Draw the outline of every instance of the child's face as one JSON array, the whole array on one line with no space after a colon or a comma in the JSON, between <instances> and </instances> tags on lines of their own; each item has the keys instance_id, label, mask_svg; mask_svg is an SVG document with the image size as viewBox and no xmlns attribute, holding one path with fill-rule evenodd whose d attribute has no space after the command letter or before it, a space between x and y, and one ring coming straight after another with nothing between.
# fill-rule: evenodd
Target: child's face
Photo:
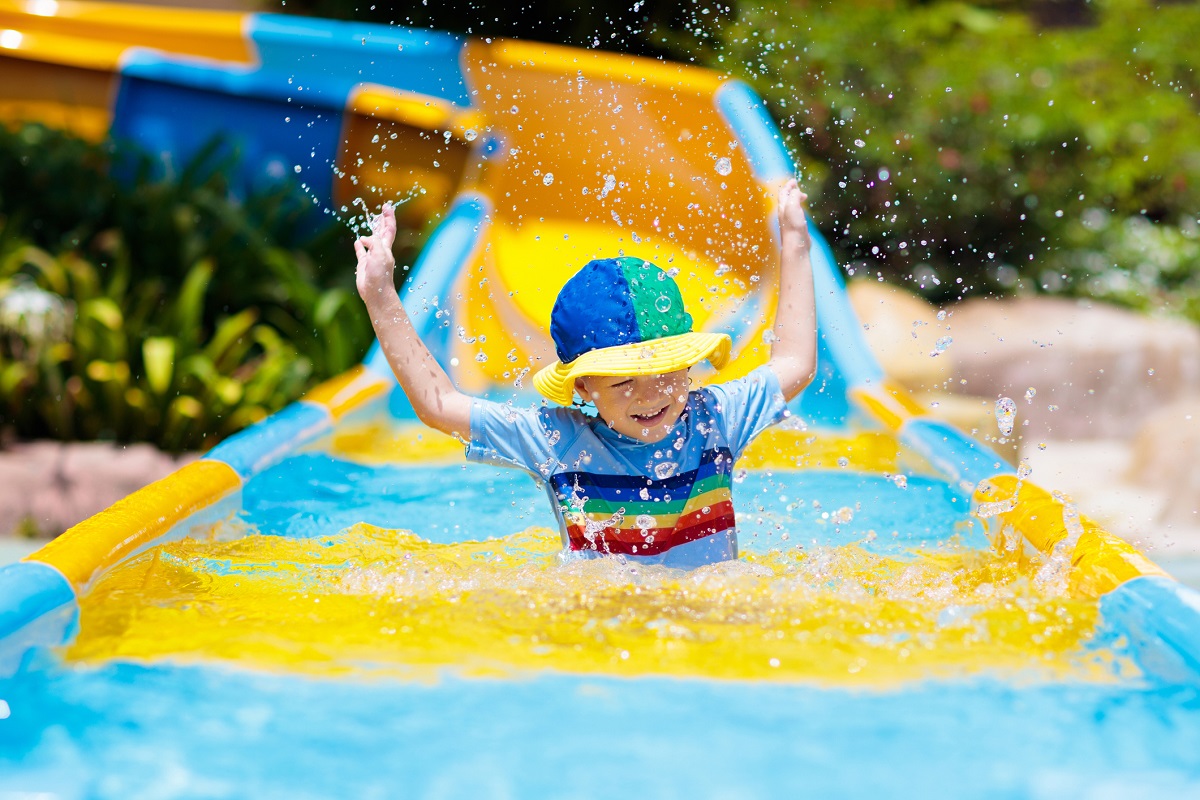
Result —
<instances>
[{"instance_id":1,"label":"child's face","mask_svg":"<svg viewBox=\"0 0 1200 800\"><path fill-rule=\"evenodd\" d=\"M600 416L611 428L624 435L648 443L659 442L666 437L679 418L686 404L689 388L688 369L683 369L671 373L645 376L587 376L576 379L575 387L580 396L594 403Z\"/></svg>"}]
</instances>

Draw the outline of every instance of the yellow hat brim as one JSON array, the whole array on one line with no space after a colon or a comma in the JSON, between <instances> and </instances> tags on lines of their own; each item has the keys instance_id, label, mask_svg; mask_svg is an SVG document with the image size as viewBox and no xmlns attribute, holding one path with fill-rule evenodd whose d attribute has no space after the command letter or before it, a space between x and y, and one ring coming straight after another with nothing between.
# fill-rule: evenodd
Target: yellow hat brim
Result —
<instances>
[{"instance_id":1,"label":"yellow hat brim","mask_svg":"<svg viewBox=\"0 0 1200 800\"><path fill-rule=\"evenodd\" d=\"M562 405L570 405L574 394L574 383L577 378L590 375L629 376L664 374L691 367L707 358L718 370L728 363L732 342L727 334L691 332L645 342L597 349L583 354L570 363L557 362L542 369L534 375L533 384L538 391L549 399Z\"/></svg>"}]
</instances>

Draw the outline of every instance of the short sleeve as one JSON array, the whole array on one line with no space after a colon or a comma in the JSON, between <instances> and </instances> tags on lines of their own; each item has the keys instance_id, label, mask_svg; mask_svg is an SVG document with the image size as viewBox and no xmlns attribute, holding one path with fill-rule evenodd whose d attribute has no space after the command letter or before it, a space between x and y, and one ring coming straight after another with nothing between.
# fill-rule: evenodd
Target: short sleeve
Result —
<instances>
[{"instance_id":1,"label":"short sleeve","mask_svg":"<svg viewBox=\"0 0 1200 800\"><path fill-rule=\"evenodd\" d=\"M706 387L714 399L717 424L721 427L735 459L739 458L746 447L766 428L781 421L788 416L787 403L774 370L768 365L763 365L741 379Z\"/></svg>"},{"instance_id":2,"label":"short sleeve","mask_svg":"<svg viewBox=\"0 0 1200 800\"><path fill-rule=\"evenodd\" d=\"M556 446L574 424L567 411L516 407L507 403L499 403L483 399L475 399L472 404L470 418L470 439L465 456L472 461L524 469L543 479L556 467Z\"/></svg>"}]
</instances>

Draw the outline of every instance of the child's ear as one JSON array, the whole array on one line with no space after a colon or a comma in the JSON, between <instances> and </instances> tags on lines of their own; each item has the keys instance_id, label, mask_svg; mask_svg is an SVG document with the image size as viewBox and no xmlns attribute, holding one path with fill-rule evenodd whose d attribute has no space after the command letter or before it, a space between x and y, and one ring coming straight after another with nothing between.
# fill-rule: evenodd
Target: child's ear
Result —
<instances>
[{"instance_id":1,"label":"child's ear","mask_svg":"<svg viewBox=\"0 0 1200 800\"><path fill-rule=\"evenodd\" d=\"M586 401L590 399L586 387L583 376L575 379L574 386L574 390L580 397Z\"/></svg>"}]
</instances>

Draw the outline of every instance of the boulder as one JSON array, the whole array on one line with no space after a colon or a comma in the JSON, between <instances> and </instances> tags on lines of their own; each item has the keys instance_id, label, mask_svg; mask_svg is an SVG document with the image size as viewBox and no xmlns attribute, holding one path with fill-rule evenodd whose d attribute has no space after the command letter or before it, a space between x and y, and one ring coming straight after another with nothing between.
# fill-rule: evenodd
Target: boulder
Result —
<instances>
[{"instance_id":1,"label":"boulder","mask_svg":"<svg viewBox=\"0 0 1200 800\"><path fill-rule=\"evenodd\" d=\"M52 537L148 484L167 475L196 456L173 457L145 444L123 445L101 442L75 442L39 441L13 445L0 451L0 536L18 533Z\"/></svg>"},{"instance_id":2,"label":"boulder","mask_svg":"<svg viewBox=\"0 0 1200 800\"><path fill-rule=\"evenodd\" d=\"M952 312L942 310L912 292L892 284L868 280L855 280L847 284L848 299L863 327L864 338L889 379L908 390L914 399L930 416L953 425L986 444L1000 455L1014 463L1020 458L1019 437L1000 442L994 415L995 399L948 391L957 369L955 362L958 347L953 340L951 326Z\"/></svg>"},{"instance_id":3,"label":"boulder","mask_svg":"<svg viewBox=\"0 0 1200 800\"><path fill-rule=\"evenodd\" d=\"M949 387L967 394L995 398L1006 395L1017 402L1019 419L1027 438L1034 432L1040 438L1132 438L1147 412L1190 393L1200 393L1200 327L1182 320L1151 317L1100 303L1047 297L1027 297L1003 300L973 299L947 309L947 322L952 331L955 375Z\"/></svg>"},{"instance_id":4,"label":"boulder","mask_svg":"<svg viewBox=\"0 0 1200 800\"><path fill-rule=\"evenodd\" d=\"M858 280L847 283L848 298L862 326L865 339L888 376L913 392L929 392L943 389L953 373L953 352L947 348L939 350L938 341L949 334L947 323L938 319L939 309L922 298L898 286L869 280Z\"/></svg>"},{"instance_id":5,"label":"boulder","mask_svg":"<svg viewBox=\"0 0 1200 800\"><path fill-rule=\"evenodd\" d=\"M1166 495L1157 521L1179 527L1200 527L1200 393L1177 400L1150 413L1139 427L1131 443L1131 455L1126 477L1131 482L1158 489Z\"/></svg>"}]
</instances>

